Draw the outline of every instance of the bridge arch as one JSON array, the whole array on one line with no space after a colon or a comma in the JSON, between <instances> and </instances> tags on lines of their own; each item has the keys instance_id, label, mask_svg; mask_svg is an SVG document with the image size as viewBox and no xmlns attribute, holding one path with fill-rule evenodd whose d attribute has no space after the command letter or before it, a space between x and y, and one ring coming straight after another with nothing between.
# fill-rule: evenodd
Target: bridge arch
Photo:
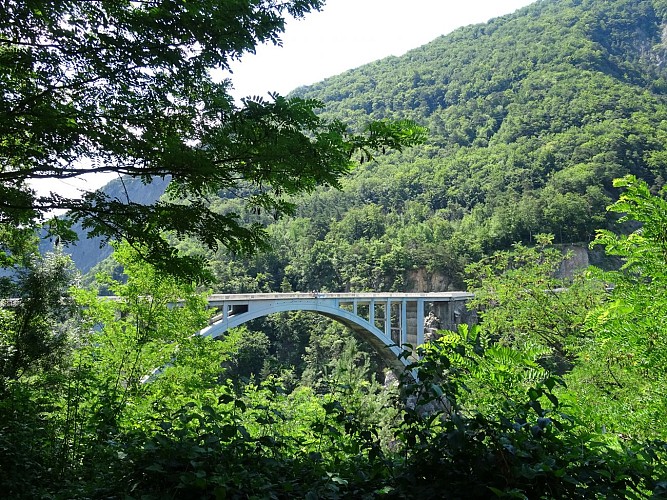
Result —
<instances>
[{"instance_id":1,"label":"bridge arch","mask_svg":"<svg viewBox=\"0 0 667 500\"><path fill-rule=\"evenodd\" d=\"M259 310L255 310L231 316L226 321L222 320L214 323L200 332L200 335L216 338L221 336L228 330L239 326L254 319L281 312L287 312L304 311L316 313L338 322L349 328L359 335L362 339L370 344L393 371L402 371L407 363L404 358L399 359L401 349L378 328L359 316L342 309L328 306L279 304L273 307Z\"/></svg>"},{"instance_id":2,"label":"bridge arch","mask_svg":"<svg viewBox=\"0 0 667 500\"><path fill-rule=\"evenodd\" d=\"M240 326L248 321L280 312L307 311L325 316L346 326L356 333L361 339L371 345L392 371L401 372L410 361L398 356L402 353L401 346L407 343L415 345L424 342L424 308L427 303L445 316L442 327L451 329L454 322L460 322L462 305L472 296L464 292L447 292L426 294L406 293L372 293L362 294L340 293L318 293L306 294L302 293L227 295L214 295L209 298L209 305L220 308L221 313L211 325L200 331L199 335L217 338L230 329ZM363 308L368 311L368 318L364 318L359 312ZM377 319L383 323L384 330L376 326ZM380 318L376 317L376 307L381 313Z\"/></svg>"}]
</instances>

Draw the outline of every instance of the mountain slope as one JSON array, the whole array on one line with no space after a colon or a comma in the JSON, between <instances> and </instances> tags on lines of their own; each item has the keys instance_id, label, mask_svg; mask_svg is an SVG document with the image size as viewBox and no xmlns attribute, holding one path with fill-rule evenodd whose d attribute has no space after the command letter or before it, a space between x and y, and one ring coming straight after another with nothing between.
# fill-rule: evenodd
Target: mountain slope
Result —
<instances>
[{"instance_id":1,"label":"mountain slope","mask_svg":"<svg viewBox=\"0 0 667 500\"><path fill-rule=\"evenodd\" d=\"M485 24L463 28L399 57L390 57L294 91L294 95L322 100L322 113L361 128L370 119L410 118L428 127L431 134L428 145L362 163L344 183L344 191L320 190L300 200L296 218L274 221L270 216L241 213L246 220L266 223L276 252L245 260L222 252L214 258L214 269L225 291L292 289L296 290L433 289L460 288L464 264L518 241L530 243L537 232L552 232L560 244L588 243L596 229L610 224L604 208L618 196L611 179L630 173L647 180L657 192L667 180L667 0L541 0L528 7ZM235 200L216 200L219 210L239 211Z\"/></svg>"},{"instance_id":2,"label":"mountain slope","mask_svg":"<svg viewBox=\"0 0 667 500\"><path fill-rule=\"evenodd\" d=\"M419 177L402 197L376 200L390 210L401 210L401 202L421 200L433 211L463 208L463 220L478 212L473 226L482 225L489 236L479 235L486 250L529 238L536 230L555 232L563 242L586 240L603 221L604 208L614 196L611 179L632 172L659 188L664 183L665 91L665 1L564 1L542 0L509 16L496 19L487 24L464 28L398 58L389 58L296 91L299 96L323 100L326 114L360 125L368 115L374 119L406 117L428 125L431 132L431 145L360 169L347 188L355 191L370 178L381 179L380 191L395 192L397 180L418 164ZM517 214L501 213L509 206L516 207Z\"/></svg>"}]
</instances>

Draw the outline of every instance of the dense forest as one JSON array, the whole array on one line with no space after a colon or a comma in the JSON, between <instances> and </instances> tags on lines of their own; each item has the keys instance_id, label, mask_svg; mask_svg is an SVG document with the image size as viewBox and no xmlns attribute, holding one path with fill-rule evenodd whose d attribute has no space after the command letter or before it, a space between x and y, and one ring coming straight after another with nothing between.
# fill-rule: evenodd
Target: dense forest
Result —
<instances>
[{"instance_id":1,"label":"dense forest","mask_svg":"<svg viewBox=\"0 0 667 500\"><path fill-rule=\"evenodd\" d=\"M285 278L294 290L397 290L462 289L465 265L516 242L533 243L535 233L553 233L556 243L588 245L597 230L613 222L604 209L619 196L611 181L630 173L647 181L655 193L662 187L667 177L665 170L665 56L663 21L667 6L662 2L540 1L524 9L485 24L463 28L399 57L385 59L295 91L295 95L323 101L324 113L360 127L370 119L409 118L429 128L428 144L361 163L343 183L343 190L319 190L299 203L298 218L274 222L266 218L276 253L238 267L257 276L254 287L276 289ZM227 269L215 270L229 291L245 286ZM433 283L422 278L420 271L439 278Z\"/></svg>"},{"instance_id":2,"label":"dense forest","mask_svg":"<svg viewBox=\"0 0 667 500\"><path fill-rule=\"evenodd\" d=\"M455 31L404 55L378 61L282 96L248 99L235 108L224 87L206 79L206 70L280 35L285 13L298 17L322 6L320 1L266 2L224 2L10 2L0 17L0 77L8 90L2 92L0 136L0 265L0 488L14 498L667 498L667 237L667 0L540 0L516 13ZM409 369L393 378L373 351L338 323L304 313L282 313L248 323L217 340L193 336L215 314L205 306L210 292L327 291L443 291L471 290L479 324L461 325L403 353ZM32 176L68 176L69 162L83 151L98 165L129 176L82 200L40 199L21 183ZM112 239L113 255L93 265L97 247ZM579 269L564 271L573 250L584 250ZM52 207L69 209L70 218L38 216ZM22 15L27 33L17 44L19 28L9 17ZM45 51L31 30L54 37ZM68 26L100 32L81 37ZM107 88L110 67L120 80ZM171 40L190 47L183 57Z\"/></svg>"}]
</instances>

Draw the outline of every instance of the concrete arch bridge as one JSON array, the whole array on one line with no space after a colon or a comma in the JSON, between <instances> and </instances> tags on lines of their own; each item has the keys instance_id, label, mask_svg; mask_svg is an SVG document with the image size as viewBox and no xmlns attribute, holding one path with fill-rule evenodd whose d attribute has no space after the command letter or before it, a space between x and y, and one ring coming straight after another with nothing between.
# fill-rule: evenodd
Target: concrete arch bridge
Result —
<instances>
[{"instance_id":1,"label":"concrete arch bridge","mask_svg":"<svg viewBox=\"0 0 667 500\"><path fill-rule=\"evenodd\" d=\"M408 361L398 357L404 344L421 345L432 328L450 329L455 330L458 324L471 321L471 315L466 311L465 302L472 298L472 294L465 292L400 293L266 293L215 295L209 297L209 305L218 309L221 313L213 318L212 324L198 333L203 336L219 337L231 328L237 327L251 320L275 313L291 311L308 311L322 315L345 325L373 347L392 370L400 372ZM433 317L437 317L437 325Z\"/></svg>"}]
</instances>

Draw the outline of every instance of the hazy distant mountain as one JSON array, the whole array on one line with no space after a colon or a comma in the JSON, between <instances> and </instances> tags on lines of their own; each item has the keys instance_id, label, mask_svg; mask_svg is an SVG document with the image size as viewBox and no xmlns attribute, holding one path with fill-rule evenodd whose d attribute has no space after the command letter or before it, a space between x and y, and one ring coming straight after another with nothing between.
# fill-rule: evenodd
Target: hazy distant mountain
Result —
<instances>
[{"instance_id":1,"label":"hazy distant mountain","mask_svg":"<svg viewBox=\"0 0 667 500\"><path fill-rule=\"evenodd\" d=\"M148 204L155 202L164 193L169 181L156 178L149 184L144 184L139 179L126 178L113 180L100 189L110 197L124 201L130 200L135 203ZM86 233L82 228L80 224L76 224L73 228L80 238L77 242L65 248L65 252L70 254L77 268L83 273L88 272L94 265L108 257L111 253L111 248L108 244L104 244L100 237L88 238ZM42 250L47 250L52 247L53 241L43 241Z\"/></svg>"}]
</instances>

